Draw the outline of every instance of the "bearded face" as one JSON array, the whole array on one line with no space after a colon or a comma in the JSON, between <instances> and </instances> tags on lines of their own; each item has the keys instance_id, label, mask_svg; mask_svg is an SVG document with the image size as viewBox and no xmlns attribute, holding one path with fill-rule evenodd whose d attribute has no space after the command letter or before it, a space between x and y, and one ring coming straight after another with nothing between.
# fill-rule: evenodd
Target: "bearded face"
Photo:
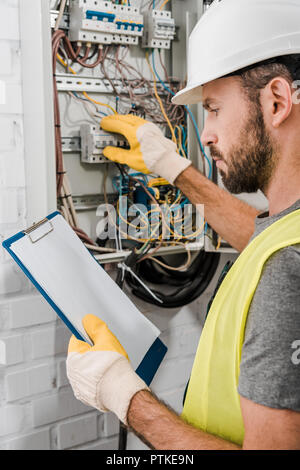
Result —
<instances>
[{"instance_id":1,"label":"bearded face","mask_svg":"<svg viewBox=\"0 0 300 470\"><path fill-rule=\"evenodd\" d=\"M259 104L250 103L250 109L249 116L241 131L237 144L233 145L225 155L218 150L217 146L213 145L210 146L211 156L223 162L219 165L224 169L219 168L223 183L227 190L234 194L238 194L243 192L250 193L260 190L265 192L271 178L276 165L276 147L271 138L266 128L262 111Z\"/></svg>"}]
</instances>

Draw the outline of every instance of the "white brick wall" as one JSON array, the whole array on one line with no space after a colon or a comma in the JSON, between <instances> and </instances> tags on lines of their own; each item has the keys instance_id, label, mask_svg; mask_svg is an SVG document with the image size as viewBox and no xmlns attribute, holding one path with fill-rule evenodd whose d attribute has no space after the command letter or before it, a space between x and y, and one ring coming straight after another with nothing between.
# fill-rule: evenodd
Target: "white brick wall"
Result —
<instances>
[{"instance_id":1,"label":"white brick wall","mask_svg":"<svg viewBox=\"0 0 300 470\"><path fill-rule=\"evenodd\" d=\"M66 376L65 359L70 333L43 299L34 289L18 267L0 247L0 449L79 449L88 450L117 449L119 422L111 413L102 414L82 404L74 398ZM21 55L19 25L19 0L0 0L0 84L3 83L6 91L3 105L0 98L0 241L26 226L26 186L24 166L24 152ZM177 411L181 411L183 394L191 369L200 333L199 312L203 318L209 294L183 309L166 310L145 305L138 301L138 306L163 332L162 339L169 348L166 358L153 382L153 391ZM128 449L142 449L147 448L131 433L128 438Z\"/></svg>"}]
</instances>

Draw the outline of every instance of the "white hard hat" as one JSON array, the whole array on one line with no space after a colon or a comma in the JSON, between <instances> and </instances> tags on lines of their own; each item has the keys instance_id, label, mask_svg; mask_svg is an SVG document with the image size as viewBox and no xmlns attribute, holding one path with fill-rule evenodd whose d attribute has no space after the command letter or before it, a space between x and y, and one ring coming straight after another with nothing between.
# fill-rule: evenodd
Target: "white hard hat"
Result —
<instances>
[{"instance_id":1,"label":"white hard hat","mask_svg":"<svg viewBox=\"0 0 300 470\"><path fill-rule=\"evenodd\" d=\"M215 0L196 25L189 38L188 67L188 79L187 86L173 97L172 102L176 104L193 104L202 100L202 85L246 67L271 58L284 55L300 53L300 0Z\"/></svg>"}]
</instances>

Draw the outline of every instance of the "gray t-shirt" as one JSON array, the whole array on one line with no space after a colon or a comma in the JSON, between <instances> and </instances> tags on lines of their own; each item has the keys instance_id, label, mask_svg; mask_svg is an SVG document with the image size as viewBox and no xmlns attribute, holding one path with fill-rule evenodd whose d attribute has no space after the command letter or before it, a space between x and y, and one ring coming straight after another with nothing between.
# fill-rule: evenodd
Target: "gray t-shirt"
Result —
<instances>
[{"instance_id":1,"label":"gray t-shirt","mask_svg":"<svg viewBox=\"0 0 300 470\"><path fill-rule=\"evenodd\" d=\"M248 314L242 353L238 391L240 395L254 402L273 408L285 408L300 411L300 365L295 348L300 346L300 243L280 250L270 257L265 264L260 281L255 292ZM300 208L300 199L293 206L271 217L266 214L259 216L256 220L256 228L252 239L272 224L288 214Z\"/></svg>"}]
</instances>

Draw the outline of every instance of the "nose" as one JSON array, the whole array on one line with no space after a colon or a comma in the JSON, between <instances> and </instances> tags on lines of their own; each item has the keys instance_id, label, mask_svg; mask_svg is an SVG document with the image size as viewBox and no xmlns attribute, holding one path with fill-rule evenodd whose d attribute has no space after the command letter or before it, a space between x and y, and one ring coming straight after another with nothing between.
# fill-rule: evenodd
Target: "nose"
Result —
<instances>
[{"instance_id":1,"label":"nose","mask_svg":"<svg viewBox=\"0 0 300 470\"><path fill-rule=\"evenodd\" d=\"M208 146L215 145L218 143L218 139L216 134L212 129L207 123L208 120L206 120L201 136L201 141L203 146Z\"/></svg>"}]
</instances>

